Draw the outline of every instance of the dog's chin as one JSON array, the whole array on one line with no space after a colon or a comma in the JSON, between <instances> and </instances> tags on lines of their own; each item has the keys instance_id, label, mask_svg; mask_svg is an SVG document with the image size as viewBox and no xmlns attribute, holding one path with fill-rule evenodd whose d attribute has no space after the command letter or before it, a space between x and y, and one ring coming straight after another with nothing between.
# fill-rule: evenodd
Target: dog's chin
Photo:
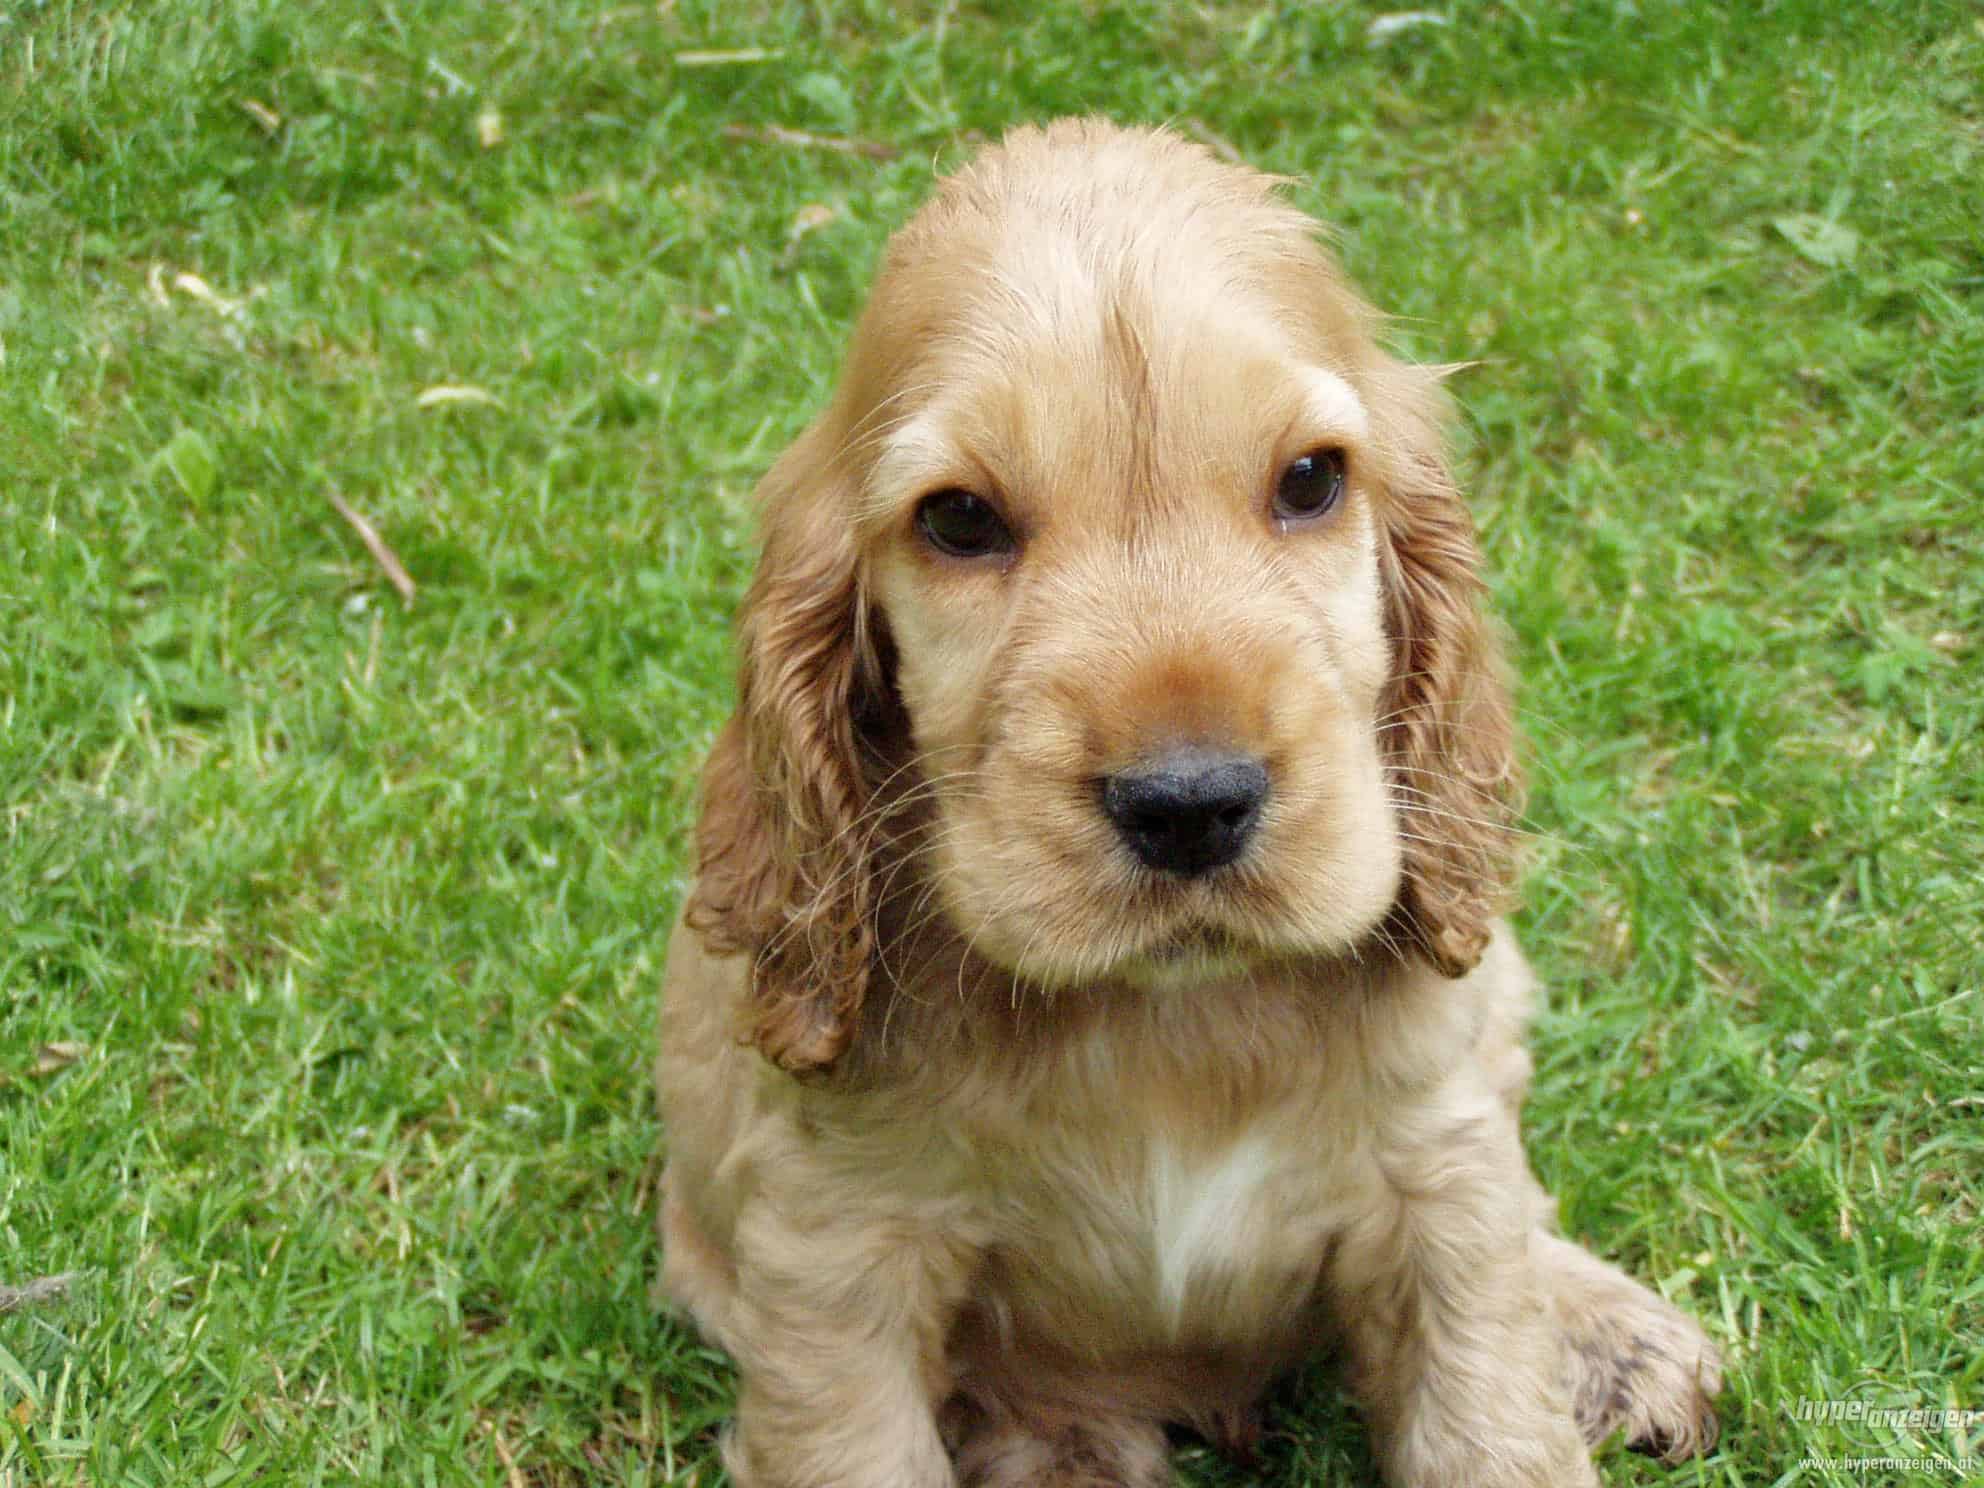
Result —
<instances>
[{"instance_id":1,"label":"dog's chin","mask_svg":"<svg viewBox=\"0 0 1984 1488\"><path fill-rule=\"evenodd\" d=\"M1267 945L1211 925L1191 924L1101 953L1093 942L1082 946L1072 955L1056 956L1036 940L1029 943L1026 955L1007 958L994 953L989 957L1017 979L1047 988L1062 988L1114 986L1141 993L1160 994L1186 993L1231 984L1269 968L1341 953L1327 948ZM989 948L980 942L981 955Z\"/></svg>"},{"instance_id":2,"label":"dog's chin","mask_svg":"<svg viewBox=\"0 0 1984 1488\"><path fill-rule=\"evenodd\" d=\"M1117 966L1115 979L1138 991L1157 993L1188 992L1245 977L1260 959L1220 936L1194 932L1168 939L1126 957Z\"/></svg>"},{"instance_id":3,"label":"dog's chin","mask_svg":"<svg viewBox=\"0 0 1984 1488\"><path fill-rule=\"evenodd\" d=\"M1186 988L1245 973L1251 960L1234 939L1201 924L1173 924L1162 927L1125 924L1129 916L1112 916L1097 932L1053 936L1012 916L983 920L953 904L946 918L974 957L1019 982L1054 992L1121 984L1135 989Z\"/></svg>"}]
</instances>

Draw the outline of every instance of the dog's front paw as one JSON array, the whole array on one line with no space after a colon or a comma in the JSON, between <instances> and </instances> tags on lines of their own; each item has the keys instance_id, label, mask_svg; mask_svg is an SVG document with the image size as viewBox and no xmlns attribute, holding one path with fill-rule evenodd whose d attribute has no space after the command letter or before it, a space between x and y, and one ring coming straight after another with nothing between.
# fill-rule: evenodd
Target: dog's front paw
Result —
<instances>
[{"instance_id":1,"label":"dog's front paw","mask_svg":"<svg viewBox=\"0 0 1984 1488\"><path fill-rule=\"evenodd\" d=\"M1657 1305L1665 1317L1645 1307L1636 1315L1589 1319L1590 1328L1569 1334L1575 1380L1575 1416L1586 1441L1594 1446L1622 1431L1629 1448L1672 1464L1709 1451L1719 1436L1719 1423L1711 1401L1722 1385L1720 1354L1695 1322L1648 1295L1644 1301Z\"/></svg>"},{"instance_id":2,"label":"dog's front paw","mask_svg":"<svg viewBox=\"0 0 1984 1488\"><path fill-rule=\"evenodd\" d=\"M1721 1354L1696 1321L1613 1268L1554 1236L1551 1243L1559 1248L1554 1305L1565 1340L1574 1413L1586 1441L1594 1446L1621 1432L1630 1448L1671 1464L1707 1452L1716 1442L1720 1427L1711 1401L1722 1385Z\"/></svg>"}]
</instances>

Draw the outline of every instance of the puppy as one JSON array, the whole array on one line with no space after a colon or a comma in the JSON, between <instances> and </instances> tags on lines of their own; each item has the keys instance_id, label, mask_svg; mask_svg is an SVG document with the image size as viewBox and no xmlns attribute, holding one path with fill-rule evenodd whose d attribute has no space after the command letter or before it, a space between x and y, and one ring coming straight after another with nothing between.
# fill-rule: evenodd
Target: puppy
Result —
<instances>
[{"instance_id":1,"label":"puppy","mask_svg":"<svg viewBox=\"0 0 1984 1488\"><path fill-rule=\"evenodd\" d=\"M1675 1460L1712 1441L1719 1357L1694 1321L1561 1237L1518 1142L1531 976L1503 924L1518 786L1505 684L1481 604L1473 526L1444 463L1439 376L1379 350L1374 319L1269 180L1170 135L1081 120L1015 131L948 180L890 244L831 402L762 483L762 560L740 615L738 703L707 764L695 883L670 946L657 1077L669 1153L661 1218L665 1288L741 1368L727 1466L744 1488L1167 1484L1166 1422L1244 1451L1268 1382L1319 1350L1340 1352L1388 1481L1401 1485L1592 1485L1591 1445L1615 1432Z\"/></svg>"}]
</instances>

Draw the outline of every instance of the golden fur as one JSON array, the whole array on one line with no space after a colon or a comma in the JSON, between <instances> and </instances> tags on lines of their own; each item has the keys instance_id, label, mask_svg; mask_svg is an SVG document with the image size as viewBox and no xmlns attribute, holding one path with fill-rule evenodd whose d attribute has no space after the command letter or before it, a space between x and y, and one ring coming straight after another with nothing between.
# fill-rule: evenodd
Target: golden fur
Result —
<instances>
[{"instance_id":1,"label":"golden fur","mask_svg":"<svg viewBox=\"0 0 1984 1488\"><path fill-rule=\"evenodd\" d=\"M1442 455L1439 375L1381 352L1374 320L1269 181L1166 134L1074 120L1015 132L952 177L891 243L832 401L763 482L763 558L739 619L739 702L708 763L695 886L671 944L657 1075L669 1152L662 1217L665 1286L742 1371L727 1461L744 1487L1165 1484L1165 1422L1244 1451L1266 1383L1319 1349L1340 1349L1389 1481L1406 1484L1594 1484L1588 1446L1615 1431L1677 1459L1712 1441L1718 1356L1695 1322L1552 1232L1553 1206L1528 1173L1518 1134L1530 974L1499 919L1511 881L1517 784L1507 691L1480 599L1474 531ZM1245 853L1217 871L1180 876L1139 864L1098 807L1097 783L1181 742L1247 751L1271 782ZM1013 535L1011 552L958 558L927 540L918 502L952 488L992 501ZM1276 474L1318 448L1345 461L1343 498L1319 520L1282 521Z\"/></svg>"}]
</instances>

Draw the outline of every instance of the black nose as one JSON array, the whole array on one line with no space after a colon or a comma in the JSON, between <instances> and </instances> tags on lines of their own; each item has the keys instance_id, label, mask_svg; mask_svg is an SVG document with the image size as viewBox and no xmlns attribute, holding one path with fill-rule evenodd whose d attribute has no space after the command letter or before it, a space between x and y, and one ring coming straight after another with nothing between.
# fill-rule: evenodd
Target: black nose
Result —
<instances>
[{"instance_id":1,"label":"black nose","mask_svg":"<svg viewBox=\"0 0 1984 1488\"><path fill-rule=\"evenodd\" d=\"M1101 793L1103 809L1132 853L1149 868L1188 877L1201 875L1236 860L1254 834L1270 782L1264 765L1247 755L1189 747L1103 779Z\"/></svg>"}]
</instances>

